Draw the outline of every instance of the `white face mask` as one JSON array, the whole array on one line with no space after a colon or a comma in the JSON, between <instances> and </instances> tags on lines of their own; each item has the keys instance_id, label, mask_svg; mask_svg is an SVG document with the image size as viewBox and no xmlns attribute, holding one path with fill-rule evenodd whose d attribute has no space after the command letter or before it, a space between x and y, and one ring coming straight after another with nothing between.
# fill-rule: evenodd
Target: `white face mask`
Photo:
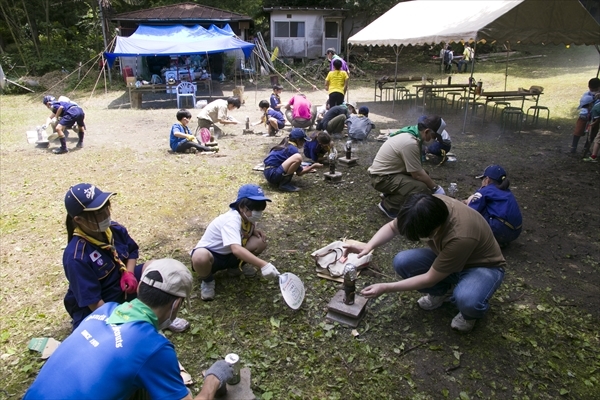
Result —
<instances>
[{"instance_id":1,"label":"white face mask","mask_svg":"<svg viewBox=\"0 0 600 400\"><path fill-rule=\"evenodd\" d=\"M98 226L99 232L105 232L110 226L111 222L111 218L109 217L104 220L99 222L98 221Z\"/></svg>"},{"instance_id":2,"label":"white face mask","mask_svg":"<svg viewBox=\"0 0 600 400\"><path fill-rule=\"evenodd\" d=\"M169 317L164 322L159 325L158 330L162 330L165 329L170 326L172 322L172 318L173 312L175 305L176 301L175 300L172 304L172 306Z\"/></svg>"},{"instance_id":3,"label":"white face mask","mask_svg":"<svg viewBox=\"0 0 600 400\"><path fill-rule=\"evenodd\" d=\"M248 221L254 224L259 221L262 217L262 211L251 211L251 216L247 216Z\"/></svg>"}]
</instances>

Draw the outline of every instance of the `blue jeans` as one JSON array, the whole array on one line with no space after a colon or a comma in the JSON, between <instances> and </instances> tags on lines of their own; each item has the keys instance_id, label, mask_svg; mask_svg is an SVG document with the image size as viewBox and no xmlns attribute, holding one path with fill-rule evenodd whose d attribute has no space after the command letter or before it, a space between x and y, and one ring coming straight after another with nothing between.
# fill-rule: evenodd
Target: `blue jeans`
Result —
<instances>
[{"instance_id":1,"label":"blue jeans","mask_svg":"<svg viewBox=\"0 0 600 400\"><path fill-rule=\"evenodd\" d=\"M504 269L500 267L473 267L464 269L459 272L453 273L432 287L419 290L421 292L436 296L444 295L452 286L456 284L450 302L456 305L466 320L483 318L489 308L489 300L500 285L504 276ZM394 257L393 266L396 272L405 279L426 273L430 268L437 256L430 248L420 248L400 252Z\"/></svg>"}]
</instances>

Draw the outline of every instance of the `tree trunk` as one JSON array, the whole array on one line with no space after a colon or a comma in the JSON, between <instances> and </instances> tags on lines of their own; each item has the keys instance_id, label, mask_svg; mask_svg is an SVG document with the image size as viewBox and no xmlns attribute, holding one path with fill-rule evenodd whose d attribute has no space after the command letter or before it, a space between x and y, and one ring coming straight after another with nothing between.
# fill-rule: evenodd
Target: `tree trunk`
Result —
<instances>
[{"instance_id":1,"label":"tree trunk","mask_svg":"<svg viewBox=\"0 0 600 400\"><path fill-rule=\"evenodd\" d=\"M26 17L31 29L32 39L38 58L41 58L39 36L38 30L36 22L31 20L24 0L22 0L23 8L24 11L26 15Z\"/></svg>"},{"instance_id":2,"label":"tree trunk","mask_svg":"<svg viewBox=\"0 0 600 400\"><path fill-rule=\"evenodd\" d=\"M6 12L2 3L2 1L0 1L0 10L6 22L12 37L15 42L16 45L19 53L23 62L23 63L27 70L29 69L25 58L21 50L21 43L17 38L12 28L11 23Z\"/></svg>"}]
</instances>

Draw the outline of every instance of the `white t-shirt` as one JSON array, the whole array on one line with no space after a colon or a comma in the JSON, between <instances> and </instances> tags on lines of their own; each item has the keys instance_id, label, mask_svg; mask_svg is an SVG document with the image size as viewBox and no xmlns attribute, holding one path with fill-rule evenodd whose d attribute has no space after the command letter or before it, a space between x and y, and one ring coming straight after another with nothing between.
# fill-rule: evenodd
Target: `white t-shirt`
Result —
<instances>
[{"instance_id":1,"label":"white t-shirt","mask_svg":"<svg viewBox=\"0 0 600 400\"><path fill-rule=\"evenodd\" d=\"M194 249L199 248L205 248L211 251L221 254L232 254L231 245L234 244L242 245L242 235L241 231L242 223L242 218L237 210L230 209L229 211L217 217L210 223L202 237Z\"/></svg>"}]
</instances>

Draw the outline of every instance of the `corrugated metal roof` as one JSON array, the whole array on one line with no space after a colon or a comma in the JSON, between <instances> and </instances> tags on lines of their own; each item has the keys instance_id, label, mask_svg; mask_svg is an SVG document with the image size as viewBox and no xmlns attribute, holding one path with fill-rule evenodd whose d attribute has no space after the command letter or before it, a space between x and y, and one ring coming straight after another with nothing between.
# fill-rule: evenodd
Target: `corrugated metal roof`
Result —
<instances>
[{"instance_id":1,"label":"corrugated metal roof","mask_svg":"<svg viewBox=\"0 0 600 400\"><path fill-rule=\"evenodd\" d=\"M340 8L329 8L309 7L264 7L263 10L266 11L343 11L347 11L346 9Z\"/></svg>"},{"instance_id":2,"label":"corrugated metal roof","mask_svg":"<svg viewBox=\"0 0 600 400\"><path fill-rule=\"evenodd\" d=\"M193 3L180 3L180 4L158 7L118 14L111 18L114 21L154 21L158 20L162 21L207 20L229 21L252 20L249 16L219 9L212 7L200 5Z\"/></svg>"}]
</instances>

